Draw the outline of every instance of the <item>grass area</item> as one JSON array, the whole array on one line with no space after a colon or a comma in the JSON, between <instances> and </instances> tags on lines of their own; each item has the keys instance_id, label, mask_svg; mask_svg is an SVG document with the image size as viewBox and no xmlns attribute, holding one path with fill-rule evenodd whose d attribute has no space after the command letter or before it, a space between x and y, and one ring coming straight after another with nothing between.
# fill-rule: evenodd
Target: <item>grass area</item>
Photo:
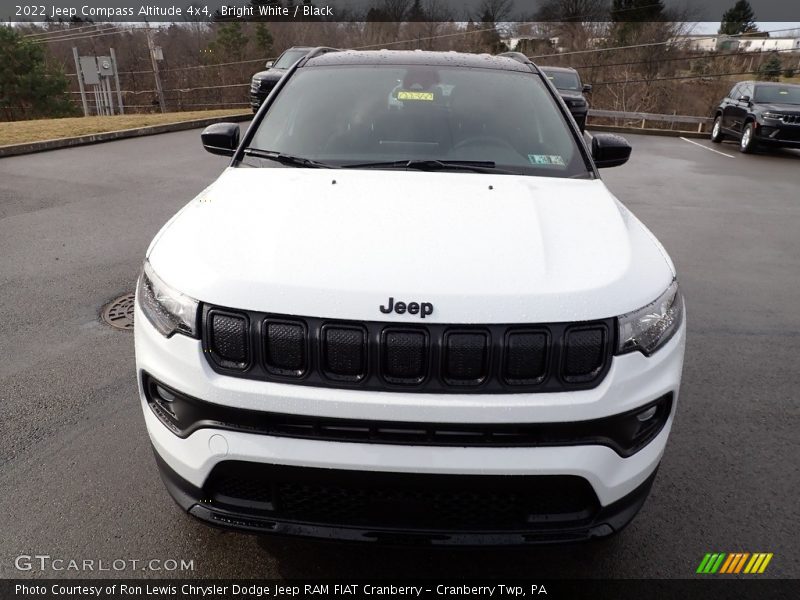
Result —
<instances>
[{"instance_id":1,"label":"grass area","mask_svg":"<svg viewBox=\"0 0 800 600\"><path fill-rule=\"evenodd\" d=\"M0 122L0 146L63 138L177 122L205 118L243 114L250 112L234 109L217 110L125 115L33 120L10 122Z\"/></svg>"}]
</instances>

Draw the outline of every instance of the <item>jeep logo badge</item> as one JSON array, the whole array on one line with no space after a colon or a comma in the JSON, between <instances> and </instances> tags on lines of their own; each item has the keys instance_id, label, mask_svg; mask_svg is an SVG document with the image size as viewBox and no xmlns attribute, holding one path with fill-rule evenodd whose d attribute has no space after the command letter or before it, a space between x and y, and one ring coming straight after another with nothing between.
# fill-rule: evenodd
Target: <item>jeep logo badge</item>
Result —
<instances>
[{"instance_id":1,"label":"jeep logo badge","mask_svg":"<svg viewBox=\"0 0 800 600\"><path fill-rule=\"evenodd\" d=\"M407 313L413 315L419 314L422 319L434 313L434 308L432 303L424 302L420 303L416 302L411 302L407 303L399 301L395 302L393 297L390 297L386 306L381 305L379 308L382 313L387 314L394 312L398 314L403 314Z\"/></svg>"}]
</instances>

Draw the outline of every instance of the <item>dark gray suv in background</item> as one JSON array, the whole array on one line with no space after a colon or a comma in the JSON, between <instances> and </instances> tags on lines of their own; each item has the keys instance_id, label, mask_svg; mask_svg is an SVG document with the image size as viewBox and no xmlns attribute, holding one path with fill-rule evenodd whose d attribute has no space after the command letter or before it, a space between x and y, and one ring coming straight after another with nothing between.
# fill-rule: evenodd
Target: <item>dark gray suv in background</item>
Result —
<instances>
[{"instance_id":1,"label":"dark gray suv in background","mask_svg":"<svg viewBox=\"0 0 800 600\"><path fill-rule=\"evenodd\" d=\"M268 95L290 67L312 49L311 47L291 47L283 52L276 61L268 61L265 66L267 70L256 73L252 78L250 92L250 103L253 113L257 111L263 101Z\"/></svg>"},{"instance_id":2,"label":"dark gray suv in background","mask_svg":"<svg viewBox=\"0 0 800 600\"><path fill-rule=\"evenodd\" d=\"M584 94L591 91L592 85L582 84L579 74L575 69L563 67L539 66L540 70L545 74L558 91L578 125L581 132L584 132L589 108L589 103Z\"/></svg>"},{"instance_id":3,"label":"dark gray suv in background","mask_svg":"<svg viewBox=\"0 0 800 600\"><path fill-rule=\"evenodd\" d=\"M768 82L746 81L736 84L715 110L711 141L718 144L728 137L739 139L739 151L746 153L752 152L760 145L768 146L800 148L800 85Z\"/></svg>"}]
</instances>

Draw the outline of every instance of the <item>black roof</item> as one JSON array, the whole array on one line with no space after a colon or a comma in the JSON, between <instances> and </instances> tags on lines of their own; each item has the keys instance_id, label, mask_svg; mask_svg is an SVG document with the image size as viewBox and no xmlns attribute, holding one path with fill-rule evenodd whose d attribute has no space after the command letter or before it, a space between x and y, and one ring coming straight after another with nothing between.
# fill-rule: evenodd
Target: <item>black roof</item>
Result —
<instances>
[{"instance_id":1,"label":"black roof","mask_svg":"<svg viewBox=\"0 0 800 600\"><path fill-rule=\"evenodd\" d=\"M441 52L410 50L386 50L366 51L345 50L336 52L329 52L310 59L305 65L310 66L355 65L396 65L400 66L415 65L428 65L491 69L524 72L532 72L531 67L512 58L485 54L476 54L452 52Z\"/></svg>"}]
</instances>

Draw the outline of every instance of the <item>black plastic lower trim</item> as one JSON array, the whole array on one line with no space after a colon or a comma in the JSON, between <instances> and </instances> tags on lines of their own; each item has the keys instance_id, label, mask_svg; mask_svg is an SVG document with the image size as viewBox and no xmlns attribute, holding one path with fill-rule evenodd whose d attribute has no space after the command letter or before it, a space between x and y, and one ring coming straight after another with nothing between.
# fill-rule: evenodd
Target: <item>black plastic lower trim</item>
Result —
<instances>
[{"instance_id":1,"label":"black plastic lower trim","mask_svg":"<svg viewBox=\"0 0 800 600\"><path fill-rule=\"evenodd\" d=\"M596 445L609 447L623 457L631 456L649 444L662 430L672 410L673 394L668 393L649 403L618 415L585 421L542 423L445 423L363 420L283 414L241 409L206 402L182 393L143 373L143 387L150 409L175 435L185 438L203 427L275 436L336 442L428 446L486 447L530 447ZM650 409L654 412L644 421L638 419Z\"/></svg>"},{"instance_id":2,"label":"black plastic lower trim","mask_svg":"<svg viewBox=\"0 0 800 600\"><path fill-rule=\"evenodd\" d=\"M598 508L589 516L585 513L576 514L575 520L569 520L560 515L552 522L548 522L546 515L524 527L510 530L461 530L429 528L395 527L384 523L380 526L354 526L333 522L315 522L298 519L285 519L267 512L221 506L207 495L207 490L195 487L184 480L154 451L160 474L169 492L182 509L210 526L250 533L292 536L333 540L405 545L522 545L582 541L610 535L620 531L632 520L644 504L656 476L657 469L638 487L628 495L608 506ZM362 476L368 482L376 473L344 472ZM387 472L378 476L391 477Z\"/></svg>"}]
</instances>

